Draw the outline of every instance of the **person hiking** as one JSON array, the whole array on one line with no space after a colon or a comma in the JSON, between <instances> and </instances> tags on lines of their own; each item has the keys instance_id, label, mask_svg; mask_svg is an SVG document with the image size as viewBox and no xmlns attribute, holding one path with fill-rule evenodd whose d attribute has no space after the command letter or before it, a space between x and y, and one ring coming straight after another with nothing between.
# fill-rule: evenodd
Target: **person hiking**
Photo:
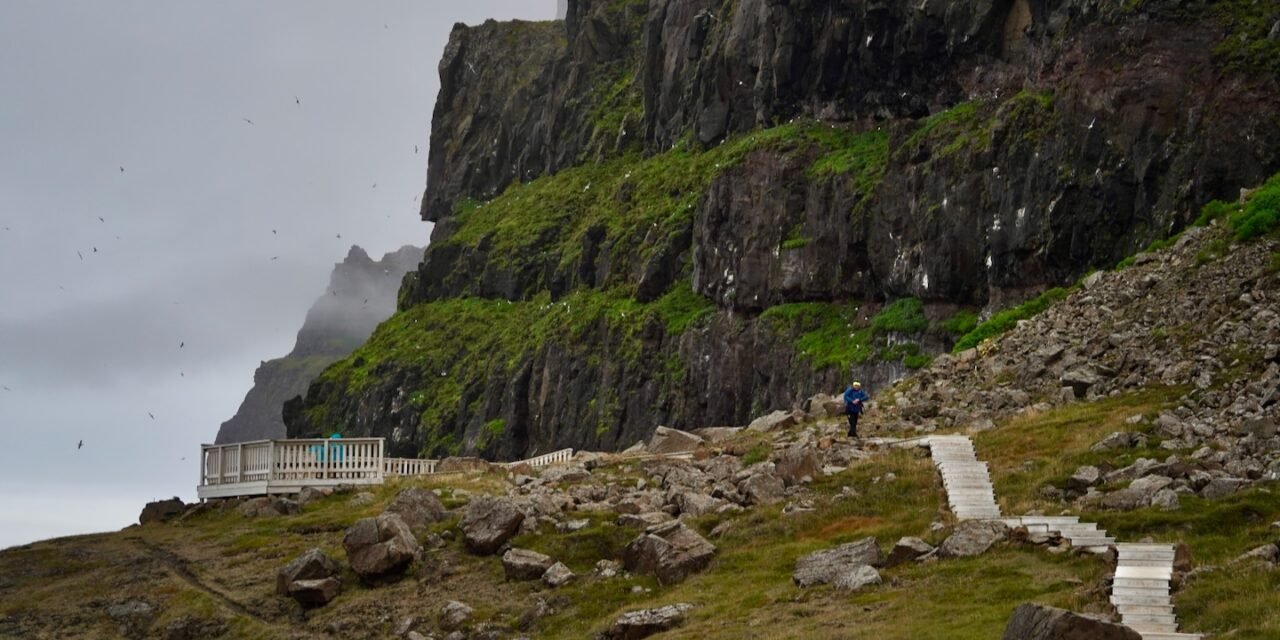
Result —
<instances>
[{"instance_id":1,"label":"person hiking","mask_svg":"<svg viewBox=\"0 0 1280 640\"><path fill-rule=\"evenodd\" d=\"M848 435L852 438L858 438L857 429L859 418L865 408L865 402L869 401L869 397L862 389L860 382L855 381L844 391L843 398L845 405L845 411L848 419L849 427Z\"/></svg>"}]
</instances>

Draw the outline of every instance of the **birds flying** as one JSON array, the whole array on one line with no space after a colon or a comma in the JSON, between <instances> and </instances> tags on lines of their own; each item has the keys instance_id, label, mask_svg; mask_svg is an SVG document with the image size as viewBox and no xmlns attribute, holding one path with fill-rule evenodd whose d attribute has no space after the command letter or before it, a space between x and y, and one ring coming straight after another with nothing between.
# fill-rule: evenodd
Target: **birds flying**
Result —
<instances>
[{"instance_id":1,"label":"birds flying","mask_svg":"<svg viewBox=\"0 0 1280 640\"><path fill-rule=\"evenodd\" d=\"M83 446L83 441L81 438L78 443L77 450L81 449Z\"/></svg>"},{"instance_id":2,"label":"birds flying","mask_svg":"<svg viewBox=\"0 0 1280 640\"><path fill-rule=\"evenodd\" d=\"M155 419L154 415L150 412L147 412L149 417L153 420Z\"/></svg>"},{"instance_id":3,"label":"birds flying","mask_svg":"<svg viewBox=\"0 0 1280 640\"><path fill-rule=\"evenodd\" d=\"M180 349L184 347L185 345L185 341L180 341Z\"/></svg>"},{"instance_id":4,"label":"birds flying","mask_svg":"<svg viewBox=\"0 0 1280 640\"><path fill-rule=\"evenodd\" d=\"M252 125L256 124L251 120L247 118L241 118L243 121L251 125Z\"/></svg>"},{"instance_id":5,"label":"birds flying","mask_svg":"<svg viewBox=\"0 0 1280 640\"><path fill-rule=\"evenodd\" d=\"M125 169L123 166L119 166L119 171L123 173L124 171L125 173Z\"/></svg>"},{"instance_id":6,"label":"birds flying","mask_svg":"<svg viewBox=\"0 0 1280 640\"><path fill-rule=\"evenodd\" d=\"M104 217L100 216L98 218L100 221L101 222L105 223Z\"/></svg>"},{"instance_id":7,"label":"birds flying","mask_svg":"<svg viewBox=\"0 0 1280 640\"><path fill-rule=\"evenodd\" d=\"M0 386L3 390L7 392L12 390L9 387L5 386Z\"/></svg>"},{"instance_id":8,"label":"birds flying","mask_svg":"<svg viewBox=\"0 0 1280 640\"><path fill-rule=\"evenodd\" d=\"M298 105L300 105L300 100L296 95L295 97L295 103Z\"/></svg>"},{"instance_id":9,"label":"birds flying","mask_svg":"<svg viewBox=\"0 0 1280 640\"><path fill-rule=\"evenodd\" d=\"M414 145L414 150L415 154L417 154L419 153L419 149L418 145Z\"/></svg>"},{"instance_id":10,"label":"birds flying","mask_svg":"<svg viewBox=\"0 0 1280 640\"><path fill-rule=\"evenodd\" d=\"M272 229L272 231L273 235L277 235L277 231L276 229Z\"/></svg>"},{"instance_id":11,"label":"birds flying","mask_svg":"<svg viewBox=\"0 0 1280 640\"><path fill-rule=\"evenodd\" d=\"M270 259L273 261L274 261L278 260L279 256L274 256Z\"/></svg>"},{"instance_id":12,"label":"birds flying","mask_svg":"<svg viewBox=\"0 0 1280 640\"><path fill-rule=\"evenodd\" d=\"M78 257L79 255L79 259L83 261L83 256L82 252L78 251L77 252Z\"/></svg>"}]
</instances>

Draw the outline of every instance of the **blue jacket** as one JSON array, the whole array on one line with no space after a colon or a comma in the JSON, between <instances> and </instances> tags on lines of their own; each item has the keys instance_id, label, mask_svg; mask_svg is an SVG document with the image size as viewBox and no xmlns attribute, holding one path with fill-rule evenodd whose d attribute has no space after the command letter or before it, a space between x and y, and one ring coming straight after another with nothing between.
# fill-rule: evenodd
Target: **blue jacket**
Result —
<instances>
[{"instance_id":1,"label":"blue jacket","mask_svg":"<svg viewBox=\"0 0 1280 640\"><path fill-rule=\"evenodd\" d=\"M864 403L869 400L869 396L865 392L860 389L856 390L850 386L844 391L843 398L845 405L846 413L861 414L864 409Z\"/></svg>"}]
</instances>

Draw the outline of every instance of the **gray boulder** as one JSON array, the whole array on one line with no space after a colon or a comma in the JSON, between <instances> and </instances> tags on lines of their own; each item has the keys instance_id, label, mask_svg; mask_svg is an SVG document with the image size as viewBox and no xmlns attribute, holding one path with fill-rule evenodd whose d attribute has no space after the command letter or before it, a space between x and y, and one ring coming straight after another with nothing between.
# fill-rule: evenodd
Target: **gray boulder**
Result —
<instances>
[{"instance_id":1,"label":"gray boulder","mask_svg":"<svg viewBox=\"0 0 1280 640\"><path fill-rule=\"evenodd\" d=\"M1002 636L1003 640L1142 640L1142 635L1128 627L1082 616L1065 610L1029 603L1025 603L1016 608Z\"/></svg>"},{"instance_id":2,"label":"gray boulder","mask_svg":"<svg viewBox=\"0 0 1280 640\"><path fill-rule=\"evenodd\" d=\"M986 552L997 542L1002 541L1008 538L1010 531L1009 527L1000 521L971 521L961 522L957 529L939 546L939 556L947 558L954 558L975 556Z\"/></svg>"},{"instance_id":3,"label":"gray boulder","mask_svg":"<svg viewBox=\"0 0 1280 640\"><path fill-rule=\"evenodd\" d=\"M175 497L171 499L151 502L146 504L139 517L139 523L144 525L153 522L163 522L171 519L177 517L182 514L186 506L179 498Z\"/></svg>"},{"instance_id":4,"label":"gray boulder","mask_svg":"<svg viewBox=\"0 0 1280 640\"><path fill-rule=\"evenodd\" d=\"M1275 564L1280 562L1280 546L1274 543L1264 545L1256 548L1238 557L1234 562L1239 563L1253 561L1259 561L1271 564Z\"/></svg>"},{"instance_id":5,"label":"gray boulder","mask_svg":"<svg viewBox=\"0 0 1280 640\"><path fill-rule=\"evenodd\" d=\"M246 501L240 505L239 511L245 518L275 517L296 514L300 512L300 507L296 501L278 497L258 497Z\"/></svg>"},{"instance_id":6,"label":"gray boulder","mask_svg":"<svg viewBox=\"0 0 1280 640\"><path fill-rule=\"evenodd\" d=\"M555 562L551 557L534 551L523 549L510 549L503 555L502 560L505 575L507 580L513 580L522 581L539 579Z\"/></svg>"},{"instance_id":7,"label":"gray boulder","mask_svg":"<svg viewBox=\"0 0 1280 640\"><path fill-rule=\"evenodd\" d=\"M624 551L624 565L631 572L653 575L663 584L673 584L706 567L716 551L716 547L678 520L654 526L628 544Z\"/></svg>"},{"instance_id":8,"label":"gray boulder","mask_svg":"<svg viewBox=\"0 0 1280 640\"><path fill-rule=\"evenodd\" d=\"M510 499L478 496L469 503L460 525L464 535L464 541L468 549L475 553L486 555L494 553L518 532L525 516Z\"/></svg>"},{"instance_id":9,"label":"gray boulder","mask_svg":"<svg viewBox=\"0 0 1280 640\"><path fill-rule=\"evenodd\" d=\"M793 574L793 581L797 586L804 587L820 584L833 584L850 572L863 565L874 567L884 566L885 558L875 538L865 538L860 540L809 554L798 559Z\"/></svg>"},{"instance_id":10,"label":"gray boulder","mask_svg":"<svg viewBox=\"0 0 1280 640\"><path fill-rule=\"evenodd\" d=\"M473 608L464 603L457 601L448 601L441 609L438 619L438 624L443 631L454 631L460 628L469 621L474 612Z\"/></svg>"},{"instance_id":11,"label":"gray boulder","mask_svg":"<svg viewBox=\"0 0 1280 640\"><path fill-rule=\"evenodd\" d=\"M443 520L446 516L446 509L437 496L429 490L414 487L405 489L399 492L385 511L398 514L415 533L424 532L430 525Z\"/></svg>"},{"instance_id":12,"label":"gray boulder","mask_svg":"<svg viewBox=\"0 0 1280 640\"><path fill-rule=\"evenodd\" d=\"M775 460L775 474L782 479L786 486L793 486L803 483L806 478L810 481L823 477L822 463L817 451L812 448L798 446L785 449L777 454Z\"/></svg>"},{"instance_id":13,"label":"gray boulder","mask_svg":"<svg viewBox=\"0 0 1280 640\"><path fill-rule=\"evenodd\" d=\"M277 571L276 590L278 595L291 597L305 607L324 606L341 592L340 574L341 570L338 564L318 548L312 548Z\"/></svg>"},{"instance_id":14,"label":"gray boulder","mask_svg":"<svg viewBox=\"0 0 1280 640\"><path fill-rule=\"evenodd\" d=\"M1174 489L1168 488L1163 488L1151 496L1150 505L1166 511L1177 510L1180 506L1180 499L1178 493Z\"/></svg>"},{"instance_id":15,"label":"gray boulder","mask_svg":"<svg viewBox=\"0 0 1280 640\"><path fill-rule=\"evenodd\" d=\"M745 498L747 503L751 505L760 505L776 503L784 497L785 489L785 484L782 479L771 473L756 473L741 481L737 487L739 493Z\"/></svg>"},{"instance_id":16,"label":"gray boulder","mask_svg":"<svg viewBox=\"0 0 1280 640\"><path fill-rule=\"evenodd\" d=\"M703 444L704 439L691 433L662 426L658 426L655 431L647 448L650 453L657 454L667 454L691 452Z\"/></svg>"},{"instance_id":17,"label":"gray boulder","mask_svg":"<svg viewBox=\"0 0 1280 640\"><path fill-rule=\"evenodd\" d=\"M799 423L799 417L790 412L780 411L775 411L771 413L757 418L748 425L747 429L751 431L756 431L767 432L784 429L795 425Z\"/></svg>"},{"instance_id":18,"label":"gray boulder","mask_svg":"<svg viewBox=\"0 0 1280 640\"><path fill-rule=\"evenodd\" d=\"M1201 497L1208 499L1214 499L1224 497L1234 493L1247 484L1247 481L1239 478L1223 477L1212 479L1200 492Z\"/></svg>"},{"instance_id":19,"label":"gray boulder","mask_svg":"<svg viewBox=\"0 0 1280 640\"><path fill-rule=\"evenodd\" d=\"M365 581L375 581L400 575L407 569L421 551L421 547L408 526L398 514L384 513L375 518L361 519L346 531L343 542L351 569Z\"/></svg>"},{"instance_id":20,"label":"gray boulder","mask_svg":"<svg viewBox=\"0 0 1280 640\"><path fill-rule=\"evenodd\" d=\"M705 494L696 492L685 492L678 495L675 500L681 514L687 515L691 517L698 517L715 512L726 504L726 502Z\"/></svg>"},{"instance_id":21,"label":"gray boulder","mask_svg":"<svg viewBox=\"0 0 1280 640\"><path fill-rule=\"evenodd\" d=\"M1081 466L1075 472L1067 481L1067 489L1082 492L1086 491L1090 487L1097 485L1101 480L1102 475L1100 470L1094 466Z\"/></svg>"},{"instance_id":22,"label":"gray boulder","mask_svg":"<svg viewBox=\"0 0 1280 640\"><path fill-rule=\"evenodd\" d=\"M559 587L572 581L576 576L567 566L559 562L557 562L545 571L541 578L544 583L553 588Z\"/></svg>"},{"instance_id":23,"label":"gray boulder","mask_svg":"<svg viewBox=\"0 0 1280 640\"><path fill-rule=\"evenodd\" d=\"M913 561L934 551L934 547L918 537L903 537L894 545L885 562L886 568Z\"/></svg>"},{"instance_id":24,"label":"gray boulder","mask_svg":"<svg viewBox=\"0 0 1280 640\"><path fill-rule=\"evenodd\" d=\"M671 630L683 624L686 612L694 607L687 603L679 603L658 608L625 613L614 622L603 637L609 640L639 640L661 632Z\"/></svg>"},{"instance_id":25,"label":"gray boulder","mask_svg":"<svg viewBox=\"0 0 1280 640\"><path fill-rule=\"evenodd\" d=\"M880 584L883 580L875 568L867 565L860 565L841 571L832 583L835 588L844 591L855 591L867 586Z\"/></svg>"},{"instance_id":26,"label":"gray boulder","mask_svg":"<svg viewBox=\"0 0 1280 640\"><path fill-rule=\"evenodd\" d=\"M1060 378L1060 383L1064 388L1068 387L1072 389L1076 398L1084 398L1089 389L1103 382L1105 378L1093 368L1088 366L1080 366L1064 372Z\"/></svg>"}]
</instances>

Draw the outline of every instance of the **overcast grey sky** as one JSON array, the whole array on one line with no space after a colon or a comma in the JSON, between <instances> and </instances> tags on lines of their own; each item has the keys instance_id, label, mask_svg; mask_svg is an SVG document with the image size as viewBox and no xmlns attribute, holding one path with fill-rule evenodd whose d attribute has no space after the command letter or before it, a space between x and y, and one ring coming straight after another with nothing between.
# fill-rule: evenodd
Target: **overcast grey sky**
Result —
<instances>
[{"instance_id":1,"label":"overcast grey sky","mask_svg":"<svg viewBox=\"0 0 1280 640\"><path fill-rule=\"evenodd\" d=\"M405 244L425 245L431 228L416 216L425 176L430 117L438 85L437 64L453 22L476 24L487 18L552 19L555 0L349 0L223 0L215 2L151 0L4 0L0 7L0 334L0 394L0 547L68 534L116 529L134 522L145 501L173 496L194 500L200 442L212 442L219 424L235 412L260 361L287 354L310 304L325 290L331 268L357 243L376 258Z\"/></svg>"}]
</instances>

